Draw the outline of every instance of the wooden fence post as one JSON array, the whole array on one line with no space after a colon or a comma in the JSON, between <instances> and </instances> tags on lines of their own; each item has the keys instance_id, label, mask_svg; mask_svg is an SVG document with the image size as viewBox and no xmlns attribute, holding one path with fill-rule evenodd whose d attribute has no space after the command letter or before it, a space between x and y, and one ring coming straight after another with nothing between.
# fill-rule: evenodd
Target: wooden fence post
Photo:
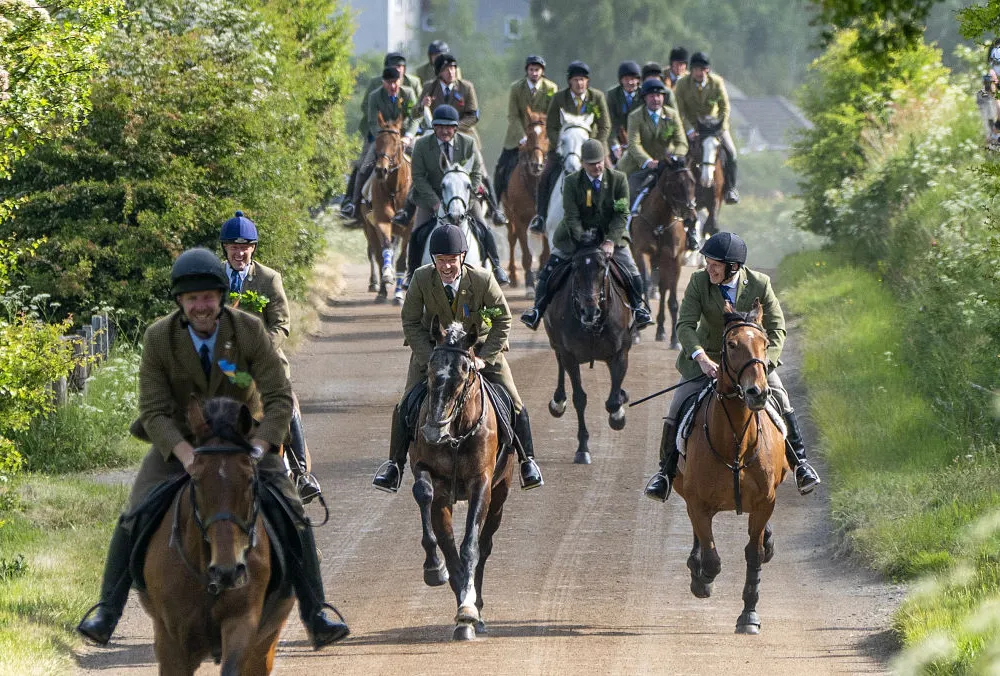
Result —
<instances>
[{"instance_id":1,"label":"wooden fence post","mask_svg":"<svg viewBox=\"0 0 1000 676\"><path fill-rule=\"evenodd\" d=\"M109 351L108 330L107 331L108 321L106 315L94 315L91 320L91 326L93 331L94 347L93 354L101 361L106 361L109 355Z\"/></svg>"},{"instance_id":2,"label":"wooden fence post","mask_svg":"<svg viewBox=\"0 0 1000 676\"><path fill-rule=\"evenodd\" d=\"M94 332L92 326L83 326L77 333L77 342L74 348L74 357L83 358L84 363L74 367L73 378L76 391L83 391L86 381L90 374L91 364L91 360L94 355L93 344Z\"/></svg>"}]
</instances>

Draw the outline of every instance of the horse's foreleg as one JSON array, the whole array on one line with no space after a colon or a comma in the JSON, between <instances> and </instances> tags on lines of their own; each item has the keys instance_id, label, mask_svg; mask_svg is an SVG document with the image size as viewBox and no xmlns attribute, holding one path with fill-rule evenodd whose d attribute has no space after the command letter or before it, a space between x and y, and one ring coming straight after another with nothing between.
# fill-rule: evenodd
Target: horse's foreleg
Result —
<instances>
[{"instance_id":1,"label":"horse's foreleg","mask_svg":"<svg viewBox=\"0 0 1000 676\"><path fill-rule=\"evenodd\" d=\"M580 364L571 358L567 358L562 364L569 376L573 392L572 397L578 420L578 447L574 459L575 464L590 464L591 460L589 449L589 434L585 421L585 413L587 402L587 394L583 388L580 370Z\"/></svg>"},{"instance_id":2,"label":"horse's foreleg","mask_svg":"<svg viewBox=\"0 0 1000 676\"><path fill-rule=\"evenodd\" d=\"M221 625L222 644L221 648L222 661L220 671L220 676L241 676L248 673L260 673L248 664L251 653L251 639L259 624L260 618L259 613L226 618Z\"/></svg>"},{"instance_id":3,"label":"horse's foreleg","mask_svg":"<svg viewBox=\"0 0 1000 676\"><path fill-rule=\"evenodd\" d=\"M489 475L479 478L468 486L469 502L465 531L460 553L461 567L460 593L458 597L458 610L455 623L479 622L478 599L476 584L476 574L481 556L480 541L485 521L489 511L491 499Z\"/></svg>"},{"instance_id":4,"label":"horse's foreleg","mask_svg":"<svg viewBox=\"0 0 1000 676\"><path fill-rule=\"evenodd\" d=\"M461 590L461 562L458 550L455 542L452 522L453 516L453 508L446 498L442 497L444 491L436 493L431 509L433 529L437 539L438 545L444 557L449 577L450 586L457 600Z\"/></svg>"},{"instance_id":5,"label":"horse's foreleg","mask_svg":"<svg viewBox=\"0 0 1000 676\"><path fill-rule=\"evenodd\" d=\"M518 240L515 221L511 209L505 204L506 213L508 214L507 235L509 252L508 273L511 288L517 287L518 283L517 268L515 258L515 249Z\"/></svg>"},{"instance_id":6,"label":"horse's foreleg","mask_svg":"<svg viewBox=\"0 0 1000 676\"><path fill-rule=\"evenodd\" d=\"M477 596L477 607L480 612L480 618L476 625L476 633L486 633L486 625L482 613L484 602L482 589L485 565L493 550L493 537L499 528L503 514L503 507L508 496L511 483L511 476L508 472L506 477L493 485L489 511L480 535L480 555L475 576L475 585ZM511 465L513 461L509 460L507 466Z\"/></svg>"},{"instance_id":7,"label":"horse's foreleg","mask_svg":"<svg viewBox=\"0 0 1000 676\"><path fill-rule=\"evenodd\" d=\"M533 261L531 249L529 245L527 230L527 226L522 224L517 233L516 238L521 250L521 261L524 272L525 280L525 287L533 289L535 284L535 278L533 270Z\"/></svg>"},{"instance_id":8,"label":"horse's foreleg","mask_svg":"<svg viewBox=\"0 0 1000 676\"><path fill-rule=\"evenodd\" d=\"M549 404L549 408L550 414L554 417L560 417L564 414L566 407L565 374L565 368L558 352L556 352L557 370L557 387Z\"/></svg>"},{"instance_id":9,"label":"horse's foreleg","mask_svg":"<svg viewBox=\"0 0 1000 676\"><path fill-rule=\"evenodd\" d=\"M670 349L678 351L681 347L677 335L676 326L679 307L677 297L677 280L679 277L679 270L670 274L673 279L673 283L669 285L669 297L667 303L671 319L671 328ZM667 294L661 290L661 299L660 312L662 317L663 311L663 306L662 297ZM661 286L665 288L669 280L665 280L661 282Z\"/></svg>"},{"instance_id":10,"label":"horse's foreleg","mask_svg":"<svg viewBox=\"0 0 1000 676\"><path fill-rule=\"evenodd\" d=\"M748 531L749 535L749 541L745 548L746 570L746 578L743 593L744 608L737 621L736 633L743 634L758 634L760 630L760 619L756 611L756 605L759 599L760 571L765 552L765 534L770 516L773 511L773 503L767 508L750 514Z\"/></svg>"},{"instance_id":11,"label":"horse's foreleg","mask_svg":"<svg viewBox=\"0 0 1000 676\"><path fill-rule=\"evenodd\" d=\"M721 570L721 560L716 549L712 529L713 512L691 499L687 501L687 511L694 531L695 539L699 549L700 555L697 569L691 565L690 558L688 564L691 571L691 591L697 598L708 598L712 592L712 584Z\"/></svg>"},{"instance_id":12,"label":"horse's foreleg","mask_svg":"<svg viewBox=\"0 0 1000 676\"><path fill-rule=\"evenodd\" d=\"M193 676L205 655L190 653L183 641L172 638L165 623L154 617L154 651L161 676Z\"/></svg>"},{"instance_id":13,"label":"horse's foreleg","mask_svg":"<svg viewBox=\"0 0 1000 676\"><path fill-rule=\"evenodd\" d=\"M416 478L412 491L420 510L422 529L422 536L421 543L426 553L423 571L424 582L429 586L439 586L445 584L449 578L448 570L438 555L438 541L433 529L431 512L434 495L433 487L428 472L422 470Z\"/></svg>"},{"instance_id":14,"label":"horse's foreleg","mask_svg":"<svg viewBox=\"0 0 1000 676\"><path fill-rule=\"evenodd\" d=\"M623 350L618 352L609 363L609 369L611 377L611 388L608 399L605 404L606 410L609 414L609 426L616 431L623 429L626 423L626 417L625 404L628 400L627 392L621 387L628 369L628 352Z\"/></svg>"}]
</instances>

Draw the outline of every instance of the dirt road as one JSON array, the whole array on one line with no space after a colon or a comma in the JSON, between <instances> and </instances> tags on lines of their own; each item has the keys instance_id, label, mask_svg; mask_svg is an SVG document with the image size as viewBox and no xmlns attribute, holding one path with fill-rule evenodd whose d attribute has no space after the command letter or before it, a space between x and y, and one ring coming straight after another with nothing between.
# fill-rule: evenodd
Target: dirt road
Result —
<instances>
[{"instance_id":1,"label":"dirt road","mask_svg":"<svg viewBox=\"0 0 1000 676\"><path fill-rule=\"evenodd\" d=\"M665 397L629 410L627 426L621 433L608 428L603 407L610 381L603 365L585 372L593 465L574 466L575 418L571 409L561 420L548 416L546 405L554 388L556 367L543 330L533 334L515 320L509 358L521 395L532 414L536 451L546 480L543 489L512 493L486 572L484 614L490 629L488 637L464 645L450 642L455 601L448 588L423 586L419 514L410 492L413 477L407 474L402 492L393 496L371 489L371 475L387 454L390 413L405 379L408 350L402 346L398 307L372 304L366 289L367 267L346 267L347 293L328 302L319 333L292 358L293 380L302 405L316 470L330 502L332 522L318 532L328 597L345 615L353 631L349 640L320 652L310 651L297 615L288 623L275 671L282 674L440 674L467 668L483 674L724 674L728 673L815 674L883 673L892 645L888 635L889 616L902 593L836 556L824 492L800 498L790 477L780 489L774 525L776 556L763 570L759 611L763 624L760 636L737 636L732 632L741 607L747 518L724 513L714 521L723 567L710 600L691 596L686 561L692 535L682 500L674 495L664 506L642 497L642 487L655 466ZM155 674L150 624L133 597L111 648L80 651L81 673ZM646 332L647 341L633 349L626 386L634 400L675 381L674 353ZM807 412L795 375L794 332L783 373L802 414ZM516 317L526 306L522 289L508 293ZM198 673L218 673L207 663Z\"/></svg>"}]
</instances>

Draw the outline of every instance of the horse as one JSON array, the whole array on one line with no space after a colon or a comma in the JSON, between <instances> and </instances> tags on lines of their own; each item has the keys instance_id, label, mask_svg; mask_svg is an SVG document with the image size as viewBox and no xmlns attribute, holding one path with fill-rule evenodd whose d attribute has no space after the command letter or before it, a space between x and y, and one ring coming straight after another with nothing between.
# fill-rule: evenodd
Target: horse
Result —
<instances>
[{"instance_id":1,"label":"horse","mask_svg":"<svg viewBox=\"0 0 1000 676\"><path fill-rule=\"evenodd\" d=\"M736 313L727 302L722 352L717 382L694 416L685 454L681 459L672 488L684 498L694 533L694 544L687 562L691 575L691 591L697 598L708 598L721 566L712 531L713 516L718 512L735 510L738 515L745 511L749 514L749 542L745 548L746 578L743 592L744 608L737 621L736 633L757 634L760 630L760 619L756 611L759 592L761 564L770 561L775 551L769 520L774 510L777 488L789 470L785 457L784 430L769 413L762 414L769 397L767 378L767 334L761 323L762 309L758 298L749 313Z\"/></svg>"},{"instance_id":2,"label":"horse","mask_svg":"<svg viewBox=\"0 0 1000 676\"><path fill-rule=\"evenodd\" d=\"M442 224L449 222L461 228L466 237L468 248L465 261L471 265L492 270L492 264L488 262L483 265L480 244L470 225L471 215L469 211L472 197L471 180L470 174L475 158L470 158L464 165L458 162L446 164L441 186L442 197L431 232ZM429 250L430 232L424 242L421 265L431 264L432 260Z\"/></svg>"},{"instance_id":3,"label":"horse","mask_svg":"<svg viewBox=\"0 0 1000 676\"><path fill-rule=\"evenodd\" d=\"M724 163L718 161L719 151L722 143L719 137L722 131L722 122L715 117L700 117L697 124L698 136L689 144L688 163L692 171L698 178L698 186L696 195L697 209L707 209L707 217L702 225L700 234L707 238L718 232L718 214L723 203L724 186L725 180Z\"/></svg>"},{"instance_id":4,"label":"horse","mask_svg":"<svg viewBox=\"0 0 1000 676\"><path fill-rule=\"evenodd\" d=\"M510 254L509 269L510 284L514 288L518 283L517 268L515 258L515 246L520 243L521 261L525 277L525 286L529 293L529 297L533 297L534 276L532 268L532 254L530 249L527 226L536 213L535 198L540 177L549 145L545 124L546 114L527 108L528 123L525 127L525 141L519 146L518 163L511 172L503 199L505 211L508 218L508 238Z\"/></svg>"},{"instance_id":5,"label":"horse","mask_svg":"<svg viewBox=\"0 0 1000 676\"><path fill-rule=\"evenodd\" d=\"M553 246L553 239L556 228L563 218L564 214L562 191L566 177L582 168L581 151L583 143L589 138L594 117L593 113L577 115L560 110L561 131L556 145L562 170L553 187L546 216L546 230L540 262L545 263Z\"/></svg>"},{"instance_id":6,"label":"horse","mask_svg":"<svg viewBox=\"0 0 1000 676\"><path fill-rule=\"evenodd\" d=\"M685 226L692 227L697 220L694 177L682 159L674 161L668 158L654 185L640 204L639 211L631 216L630 230L632 251L645 285L647 278L647 257L649 261L649 268L658 268L659 309L657 317L656 342L665 341L665 300L670 312L671 323L670 349L680 349L676 328L678 307L677 290L686 250Z\"/></svg>"},{"instance_id":7,"label":"horse","mask_svg":"<svg viewBox=\"0 0 1000 676\"><path fill-rule=\"evenodd\" d=\"M379 129L375 139L375 165L370 185L371 193L371 206L362 208L371 274L369 291L377 291L376 302L382 302L387 299L389 286L396 286L395 300L398 305L402 300L400 277L397 271L397 246L400 252L399 260L405 261L405 249L409 230L394 228L391 220L395 213L403 208L412 181L411 162L405 151L401 134L403 123L402 118L386 122L380 111L378 115Z\"/></svg>"},{"instance_id":8,"label":"horse","mask_svg":"<svg viewBox=\"0 0 1000 676\"><path fill-rule=\"evenodd\" d=\"M253 421L247 408L228 398L214 398L203 404L192 399L187 418L198 442L189 479L175 495L168 514L151 537L143 566L146 589L140 593L141 603L154 622L154 651L162 673L192 674L209 654L222 663L221 674L268 674L272 670L279 636L295 600L287 583L268 593L271 576L271 544L260 512L262 487L258 476L257 453L246 441Z\"/></svg>"},{"instance_id":9,"label":"horse","mask_svg":"<svg viewBox=\"0 0 1000 676\"><path fill-rule=\"evenodd\" d=\"M612 260L599 247L589 246L576 252L572 258L568 282L561 285L553 294L549 310L543 317L550 344L556 355L558 370L557 388L548 407L553 417L561 417L566 409L565 374L569 374L573 390L573 402L578 418L578 446L574 459L576 464L591 464L588 443L589 436L584 417L587 399L581 380L580 364L598 360L607 363L611 376L611 388L605 407L609 415L609 426L616 431L626 427L625 404L628 400L627 392L621 387L627 371L629 352L635 332L631 327L632 313L623 281L619 282L611 270Z\"/></svg>"},{"instance_id":10,"label":"horse","mask_svg":"<svg viewBox=\"0 0 1000 676\"><path fill-rule=\"evenodd\" d=\"M482 611L484 605L482 587L485 565L493 546L493 537L498 529L513 477L514 455L509 449L500 447L496 413L489 401L484 380L476 367L474 347L478 338L478 328L467 333L457 321L443 330L436 315L432 320L431 333L436 343L428 364L428 390L418 418L419 431L410 453L414 481L413 494L420 509L422 528L422 545L426 553L423 569L424 582L430 586L440 586L450 581L458 606L453 633L454 640L470 640L487 630ZM468 500L468 512L460 551L456 546L452 520L454 503L460 500ZM445 556L443 564L438 554L438 547Z\"/></svg>"}]
</instances>

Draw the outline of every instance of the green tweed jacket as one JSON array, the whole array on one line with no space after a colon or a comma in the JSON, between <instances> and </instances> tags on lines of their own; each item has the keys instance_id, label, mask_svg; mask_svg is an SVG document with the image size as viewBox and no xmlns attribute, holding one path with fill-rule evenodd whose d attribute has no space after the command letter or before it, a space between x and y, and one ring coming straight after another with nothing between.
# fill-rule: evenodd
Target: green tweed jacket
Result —
<instances>
[{"instance_id":1,"label":"green tweed jacket","mask_svg":"<svg viewBox=\"0 0 1000 676\"><path fill-rule=\"evenodd\" d=\"M576 251L586 232L595 231L598 243L609 239L617 246L626 246L630 241L627 225L629 196L626 175L614 169L606 169L602 175L600 191L595 195L592 182L585 170L582 169L566 178L563 189L564 219L559 223L553 236L553 245L567 255ZM618 200L623 200L624 210L616 210L613 203Z\"/></svg>"},{"instance_id":2,"label":"green tweed jacket","mask_svg":"<svg viewBox=\"0 0 1000 676\"><path fill-rule=\"evenodd\" d=\"M441 201L441 185L444 174L443 164L444 160L437 137L433 134L428 134L415 141L412 155L413 199L418 206L431 210ZM472 158L472 167L470 173L473 193L482 183L483 170L475 142L472 138L457 132L452 142L452 160L463 164Z\"/></svg>"},{"instance_id":3,"label":"green tweed jacket","mask_svg":"<svg viewBox=\"0 0 1000 676\"><path fill-rule=\"evenodd\" d=\"M376 76L369 80L364 90L365 94L362 98L360 106L362 115L358 128L360 133L365 137L369 134L371 125L368 113L368 104L370 96L376 91L382 88L382 81L381 76ZM414 95L421 90L422 84L418 78L406 72L403 79L403 87L408 87Z\"/></svg>"},{"instance_id":4,"label":"green tweed jacket","mask_svg":"<svg viewBox=\"0 0 1000 676\"><path fill-rule=\"evenodd\" d=\"M643 107L643 100L638 90L634 92L631 104L628 104L623 87L619 84L608 90L606 94L606 99L611 121L609 134L606 141L608 146L623 143L619 137L619 131L624 135L627 131L627 121L631 112Z\"/></svg>"},{"instance_id":5,"label":"green tweed jacket","mask_svg":"<svg viewBox=\"0 0 1000 676\"><path fill-rule=\"evenodd\" d=\"M685 125L685 132L694 129L700 117L713 116L720 119L725 130L730 129L730 103L726 87L722 77L714 73L708 73L704 87L699 87L690 74L679 79L675 88L677 106Z\"/></svg>"},{"instance_id":6,"label":"green tweed jacket","mask_svg":"<svg viewBox=\"0 0 1000 676\"><path fill-rule=\"evenodd\" d=\"M476 141L477 145L481 147L481 142L474 128L479 120L478 100L473 82L457 79L451 84L451 91L446 99L439 78L425 84L420 94L418 102L426 96L431 97L431 103L429 107L432 113L439 105L448 104L455 108L459 114L459 132L473 137Z\"/></svg>"},{"instance_id":7,"label":"green tweed jacket","mask_svg":"<svg viewBox=\"0 0 1000 676\"><path fill-rule=\"evenodd\" d=\"M447 298L444 286L434 264L421 266L415 271L401 311L402 323L405 341L412 351L406 391L426 375L426 367L434 346L430 333L432 319L436 315L443 328L455 321L461 322L467 331L478 325L480 337L476 349L477 355L489 366L505 366L503 351L507 350L512 320L510 309L500 287L490 271L465 264L453 309ZM495 309L498 315L491 318L491 326L479 315L483 308Z\"/></svg>"},{"instance_id":8,"label":"green tweed jacket","mask_svg":"<svg viewBox=\"0 0 1000 676\"><path fill-rule=\"evenodd\" d=\"M675 365L685 380L702 374L699 365L690 358L697 349L703 349L709 358L719 364L721 356L724 323L723 318L725 300L719 287L710 283L707 271L699 270L691 275L679 310L676 328L682 348ZM783 313L768 276L743 266L738 274L737 293L735 310L742 312L750 311L756 298L760 298L763 310L762 323L768 334L767 360L769 370L781 364L780 357L786 333Z\"/></svg>"},{"instance_id":9,"label":"green tweed jacket","mask_svg":"<svg viewBox=\"0 0 1000 676\"><path fill-rule=\"evenodd\" d=\"M437 75L435 71L433 63L426 62L417 68L415 72L416 78L419 78L421 84L415 88L415 91L420 91L424 85L437 79ZM461 67L457 66L456 69L456 79L462 79ZM413 76L407 74L408 78Z\"/></svg>"},{"instance_id":10,"label":"green tweed jacket","mask_svg":"<svg viewBox=\"0 0 1000 676\"><path fill-rule=\"evenodd\" d=\"M210 375L207 381L180 309L155 321L145 332L139 375L139 413L143 428L157 450L167 459L181 440L194 441L185 417L192 394L205 399L218 396L225 396L246 404L259 426L254 434L277 447L285 440L292 412L291 387L280 360L262 323L257 317L236 309L222 308ZM245 387L230 380L220 367L222 360L235 364L237 373L249 374L253 381Z\"/></svg>"},{"instance_id":11,"label":"green tweed jacket","mask_svg":"<svg viewBox=\"0 0 1000 676\"><path fill-rule=\"evenodd\" d=\"M528 85L527 77L513 82L509 88L507 117L508 125L503 147L507 149L515 149L519 147L520 140L524 137L524 131L529 121L528 108L537 113L547 113L551 100L558 90L557 84L543 77L539 81L533 93Z\"/></svg>"},{"instance_id":12,"label":"green tweed jacket","mask_svg":"<svg viewBox=\"0 0 1000 676\"><path fill-rule=\"evenodd\" d=\"M546 123L547 135L550 141L550 147L554 149L561 131L560 110L576 115L592 113L594 117L591 129L590 138L597 139L606 144L611 125L610 114L604 92L589 87L582 108L578 109L570 88L565 88L554 95L549 107Z\"/></svg>"},{"instance_id":13,"label":"green tweed jacket","mask_svg":"<svg viewBox=\"0 0 1000 676\"><path fill-rule=\"evenodd\" d=\"M644 106L628 116L628 150L626 156L621 160L616 168L627 175L640 170L644 162L651 159L662 160L669 154L686 156L688 151L688 142L681 123L679 115L675 109L665 106L658 111L659 119L655 126L647 108Z\"/></svg>"},{"instance_id":14,"label":"green tweed jacket","mask_svg":"<svg viewBox=\"0 0 1000 676\"><path fill-rule=\"evenodd\" d=\"M289 305L283 286L281 274L273 269L253 260L243 285L243 291L252 291L269 299L262 312L246 307L240 307L240 309L261 319L287 373L288 361L281 348L285 342L290 332L290 322Z\"/></svg>"},{"instance_id":15,"label":"green tweed jacket","mask_svg":"<svg viewBox=\"0 0 1000 676\"><path fill-rule=\"evenodd\" d=\"M378 89L370 94L368 100L367 118L369 122L369 134L373 137L377 135L380 129L379 118L380 112L384 121L389 122L403 118L402 135L411 136L415 134L420 123L420 119L417 115L417 105L416 94L408 87L402 85L394 103L381 85Z\"/></svg>"}]
</instances>

